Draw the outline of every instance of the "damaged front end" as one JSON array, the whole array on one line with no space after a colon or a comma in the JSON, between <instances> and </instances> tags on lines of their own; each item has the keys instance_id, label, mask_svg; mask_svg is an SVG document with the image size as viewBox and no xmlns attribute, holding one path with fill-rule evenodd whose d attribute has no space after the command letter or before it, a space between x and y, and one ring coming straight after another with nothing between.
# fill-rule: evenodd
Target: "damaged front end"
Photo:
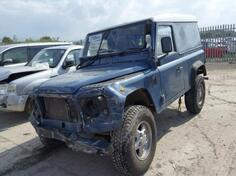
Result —
<instances>
[{"instance_id":1,"label":"damaged front end","mask_svg":"<svg viewBox=\"0 0 236 176\"><path fill-rule=\"evenodd\" d=\"M121 126L124 102L124 98L117 92L113 89L108 87L102 87L98 84L93 86L89 86L79 89L78 93L70 95L54 94L47 94L44 92L36 91L34 95L34 109L31 115L30 120L40 137L55 139L65 142L69 147L76 151L82 151L88 153L109 154L111 150L110 133Z\"/></svg>"}]
</instances>

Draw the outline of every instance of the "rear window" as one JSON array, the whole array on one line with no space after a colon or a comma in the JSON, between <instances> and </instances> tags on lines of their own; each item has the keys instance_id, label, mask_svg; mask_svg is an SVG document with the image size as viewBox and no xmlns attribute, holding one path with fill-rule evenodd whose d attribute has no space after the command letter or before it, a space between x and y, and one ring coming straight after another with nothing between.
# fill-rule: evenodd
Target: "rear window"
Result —
<instances>
[{"instance_id":1,"label":"rear window","mask_svg":"<svg viewBox=\"0 0 236 176\"><path fill-rule=\"evenodd\" d=\"M176 23L174 29L175 38L177 50L180 52L185 52L185 51L193 49L199 46L201 46L201 43L200 36L197 23Z\"/></svg>"},{"instance_id":2,"label":"rear window","mask_svg":"<svg viewBox=\"0 0 236 176\"><path fill-rule=\"evenodd\" d=\"M12 60L12 64L22 63L27 62L28 57L27 52L27 47L18 47L20 48L15 48L8 50L7 51L3 53L3 61L8 59Z\"/></svg>"}]
</instances>

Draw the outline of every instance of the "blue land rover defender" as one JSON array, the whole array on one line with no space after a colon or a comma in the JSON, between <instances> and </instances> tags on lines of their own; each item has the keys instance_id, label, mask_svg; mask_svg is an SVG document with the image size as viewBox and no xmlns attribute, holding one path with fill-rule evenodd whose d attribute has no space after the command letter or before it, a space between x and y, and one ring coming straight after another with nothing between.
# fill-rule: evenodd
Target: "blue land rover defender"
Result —
<instances>
[{"instance_id":1,"label":"blue land rover defender","mask_svg":"<svg viewBox=\"0 0 236 176\"><path fill-rule=\"evenodd\" d=\"M156 148L156 136L157 130L155 118L172 103L184 95L186 107L190 113L197 114L202 110L205 98L205 88L204 77L206 72L204 52L201 45L197 22L194 18L187 16L176 19L151 18L94 32L87 35L82 58L75 72L56 77L44 83L34 91L33 95L35 102L34 108L30 119L44 145L53 145L62 140L72 149L89 153L110 154L117 169L124 175L141 175L147 171L153 159Z\"/></svg>"}]
</instances>

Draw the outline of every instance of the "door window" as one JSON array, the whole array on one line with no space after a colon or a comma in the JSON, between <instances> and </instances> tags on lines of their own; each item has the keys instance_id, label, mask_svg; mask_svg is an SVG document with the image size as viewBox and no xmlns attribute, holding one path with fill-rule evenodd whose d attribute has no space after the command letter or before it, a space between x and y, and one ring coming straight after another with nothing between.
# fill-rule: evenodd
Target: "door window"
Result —
<instances>
[{"instance_id":1,"label":"door window","mask_svg":"<svg viewBox=\"0 0 236 176\"><path fill-rule=\"evenodd\" d=\"M75 50L74 50L69 53L67 57L67 59L71 59L70 60L74 59L76 65L80 64L80 62L81 50L79 49Z\"/></svg>"},{"instance_id":2,"label":"door window","mask_svg":"<svg viewBox=\"0 0 236 176\"><path fill-rule=\"evenodd\" d=\"M172 30L171 26L158 26L157 29L157 38L156 43L157 41L156 46L156 56L160 57L161 56L164 54L162 50L161 39L164 37L170 37L172 42L172 51L174 51L173 43Z\"/></svg>"},{"instance_id":3,"label":"door window","mask_svg":"<svg viewBox=\"0 0 236 176\"><path fill-rule=\"evenodd\" d=\"M6 51L3 55L3 62L7 60L11 60L12 62L10 63L14 64L27 62L27 47L24 47L20 48L16 48Z\"/></svg>"},{"instance_id":4,"label":"door window","mask_svg":"<svg viewBox=\"0 0 236 176\"><path fill-rule=\"evenodd\" d=\"M40 51L44 48L46 47L42 46L36 46L34 47L30 47L29 50L29 58L30 60L33 59L34 56Z\"/></svg>"}]
</instances>

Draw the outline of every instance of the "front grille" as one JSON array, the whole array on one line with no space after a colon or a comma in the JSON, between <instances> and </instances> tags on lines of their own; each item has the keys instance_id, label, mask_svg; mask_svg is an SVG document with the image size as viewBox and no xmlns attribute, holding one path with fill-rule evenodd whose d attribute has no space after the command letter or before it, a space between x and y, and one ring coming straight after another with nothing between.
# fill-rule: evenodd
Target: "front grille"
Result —
<instances>
[{"instance_id":1,"label":"front grille","mask_svg":"<svg viewBox=\"0 0 236 176\"><path fill-rule=\"evenodd\" d=\"M73 118L71 114L71 110L68 101L67 103L67 99L61 98L50 98L44 97L45 116L45 117L49 119L56 120L71 121L72 117Z\"/></svg>"}]
</instances>

